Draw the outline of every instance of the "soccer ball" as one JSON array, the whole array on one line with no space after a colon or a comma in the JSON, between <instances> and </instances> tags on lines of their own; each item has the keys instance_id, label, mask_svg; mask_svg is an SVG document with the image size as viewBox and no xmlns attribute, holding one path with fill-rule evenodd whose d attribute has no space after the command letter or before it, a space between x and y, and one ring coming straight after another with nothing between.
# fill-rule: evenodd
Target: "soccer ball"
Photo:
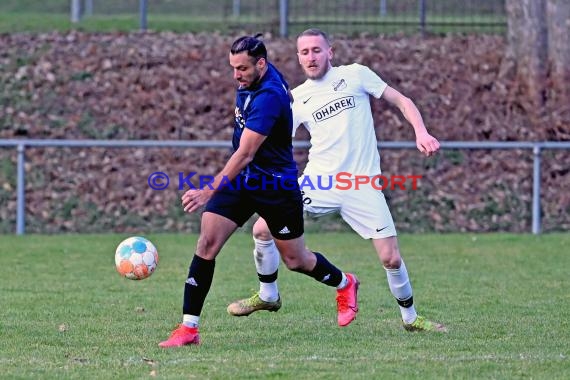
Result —
<instances>
[{"instance_id":1,"label":"soccer ball","mask_svg":"<svg viewBox=\"0 0 570 380\"><path fill-rule=\"evenodd\" d=\"M119 274L129 279L136 280L141 280L150 276L155 270L158 264L159 257L156 247L147 239L143 237L129 237L121 242L118 246L115 253L115 262L116 268Z\"/></svg>"}]
</instances>

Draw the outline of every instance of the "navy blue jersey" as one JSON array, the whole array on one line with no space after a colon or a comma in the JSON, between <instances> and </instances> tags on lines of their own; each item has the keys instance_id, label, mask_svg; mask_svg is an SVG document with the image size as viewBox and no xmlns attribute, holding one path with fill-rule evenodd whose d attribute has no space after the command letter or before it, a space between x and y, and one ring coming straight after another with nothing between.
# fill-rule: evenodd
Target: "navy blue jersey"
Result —
<instances>
[{"instance_id":1,"label":"navy blue jersey","mask_svg":"<svg viewBox=\"0 0 570 380\"><path fill-rule=\"evenodd\" d=\"M247 128L267 137L256 153L252 161L241 173L247 177L263 174L275 176L296 176L297 170L292 151L292 113L288 91L288 85L281 74L272 64L268 63L268 68L260 82L250 88L237 90L236 101L234 131L232 143L234 150L238 149L243 129Z\"/></svg>"}]
</instances>

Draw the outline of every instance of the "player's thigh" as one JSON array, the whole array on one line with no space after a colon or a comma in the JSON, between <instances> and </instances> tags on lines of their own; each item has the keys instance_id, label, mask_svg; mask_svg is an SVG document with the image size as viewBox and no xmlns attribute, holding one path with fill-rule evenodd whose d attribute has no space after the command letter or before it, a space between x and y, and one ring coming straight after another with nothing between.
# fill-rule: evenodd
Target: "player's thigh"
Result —
<instances>
[{"instance_id":1,"label":"player's thigh","mask_svg":"<svg viewBox=\"0 0 570 380\"><path fill-rule=\"evenodd\" d=\"M385 198L382 192L371 187L364 187L357 190L353 189L344 191L345 193L340 213L342 217L351 227L356 232L362 237L366 239L379 239L397 235L395 226Z\"/></svg>"}]
</instances>

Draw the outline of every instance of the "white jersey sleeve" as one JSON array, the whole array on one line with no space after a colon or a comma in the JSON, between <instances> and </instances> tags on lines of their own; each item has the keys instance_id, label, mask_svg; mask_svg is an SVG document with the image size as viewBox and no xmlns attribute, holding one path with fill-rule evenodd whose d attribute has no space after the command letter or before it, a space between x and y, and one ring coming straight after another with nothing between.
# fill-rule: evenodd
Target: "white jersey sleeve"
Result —
<instances>
[{"instance_id":1,"label":"white jersey sleeve","mask_svg":"<svg viewBox=\"0 0 570 380\"><path fill-rule=\"evenodd\" d=\"M368 67L356 64L357 68L359 66L360 73L362 80L363 90L376 98L380 98L388 85L374 72L370 69Z\"/></svg>"}]
</instances>

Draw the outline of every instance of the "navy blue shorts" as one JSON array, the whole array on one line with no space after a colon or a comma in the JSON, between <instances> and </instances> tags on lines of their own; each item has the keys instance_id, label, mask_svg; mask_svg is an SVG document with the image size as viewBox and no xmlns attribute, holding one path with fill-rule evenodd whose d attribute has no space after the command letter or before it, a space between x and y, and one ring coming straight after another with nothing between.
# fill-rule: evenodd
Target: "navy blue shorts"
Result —
<instances>
[{"instance_id":1,"label":"navy blue shorts","mask_svg":"<svg viewBox=\"0 0 570 380\"><path fill-rule=\"evenodd\" d=\"M283 181L277 180L273 177L265 177L246 180L243 176L239 176L228 185L216 191L205 207L205 211L214 213L225 217L231 220L241 227L255 213L264 218L274 238L281 240L290 240L300 237L304 232L303 208L301 192L296 178L287 179Z\"/></svg>"}]
</instances>

